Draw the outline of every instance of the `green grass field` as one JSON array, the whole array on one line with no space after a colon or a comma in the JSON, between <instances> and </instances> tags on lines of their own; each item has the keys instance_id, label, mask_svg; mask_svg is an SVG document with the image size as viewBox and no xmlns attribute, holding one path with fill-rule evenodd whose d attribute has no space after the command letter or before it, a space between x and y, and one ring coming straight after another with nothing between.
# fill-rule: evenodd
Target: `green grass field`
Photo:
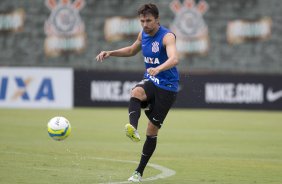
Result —
<instances>
[{"instance_id":1,"label":"green grass field","mask_svg":"<svg viewBox=\"0 0 282 184\"><path fill-rule=\"evenodd\" d=\"M143 139L140 143L133 143L125 136L123 128L127 121L127 108L77 108L72 110L12 110L0 109L0 184L48 184L52 183L61 184L67 183L74 184L121 183L129 177L138 164L127 161L139 161L140 155L144 140L147 121L143 113L139 125L139 132ZM169 114L159 134L157 148L150 162L175 171L177 173L170 177L144 182L146 183L169 184L282 184L282 113L278 111L274 112L266 111L235 111L213 110L186 110L174 109ZM53 140L48 136L46 126L49 119L58 115L66 116L70 121L72 126L72 134L64 141L59 142ZM144 178L153 177L162 172L152 167L147 167L144 173Z\"/></svg>"}]
</instances>

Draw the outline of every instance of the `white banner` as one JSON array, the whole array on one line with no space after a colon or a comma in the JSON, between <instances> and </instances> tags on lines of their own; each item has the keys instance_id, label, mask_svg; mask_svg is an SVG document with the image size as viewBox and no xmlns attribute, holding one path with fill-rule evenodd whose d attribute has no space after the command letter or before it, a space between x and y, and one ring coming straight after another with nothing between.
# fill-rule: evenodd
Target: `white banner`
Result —
<instances>
[{"instance_id":1,"label":"white banner","mask_svg":"<svg viewBox=\"0 0 282 184\"><path fill-rule=\"evenodd\" d=\"M73 108L73 70L69 68L40 68L30 67L32 68L24 67L0 67L0 108Z\"/></svg>"}]
</instances>

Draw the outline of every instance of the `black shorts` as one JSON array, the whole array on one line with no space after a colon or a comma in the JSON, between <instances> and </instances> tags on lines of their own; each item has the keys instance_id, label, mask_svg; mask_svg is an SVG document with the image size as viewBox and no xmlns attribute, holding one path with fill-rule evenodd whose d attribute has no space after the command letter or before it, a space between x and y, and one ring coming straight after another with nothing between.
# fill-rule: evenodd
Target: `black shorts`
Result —
<instances>
[{"instance_id":1,"label":"black shorts","mask_svg":"<svg viewBox=\"0 0 282 184\"><path fill-rule=\"evenodd\" d=\"M160 128L162 128L161 127L168 112L171 107L175 101L176 100L177 92L173 92L171 91L165 90L156 86L150 80L144 79L146 80L143 80L134 87L142 87L144 90L146 94L147 98L147 100L141 102L141 107L145 109L145 113L149 120L155 125Z\"/></svg>"}]
</instances>

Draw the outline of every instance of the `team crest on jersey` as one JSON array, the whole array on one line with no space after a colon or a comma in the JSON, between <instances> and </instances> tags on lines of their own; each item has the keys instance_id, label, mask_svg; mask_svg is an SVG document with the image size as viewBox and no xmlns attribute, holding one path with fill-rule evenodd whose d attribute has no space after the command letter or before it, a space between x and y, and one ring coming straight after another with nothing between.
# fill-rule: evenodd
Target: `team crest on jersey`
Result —
<instances>
[{"instance_id":1,"label":"team crest on jersey","mask_svg":"<svg viewBox=\"0 0 282 184\"><path fill-rule=\"evenodd\" d=\"M159 52L159 42L156 41L152 43L152 52L156 53Z\"/></svg>"},{"instance_id":2,"label":"team crest on jersey","mask_svg":"<svg viewBox=\"0 0 282 184\"><path fill-rule=\"evenodd\" d=\"M86 36L84 24L80 17L79 12L84 6L86 0L75 0L73 3L72 0L45 0L46 6L51 10L51 14L48 19L45 23L45 27L44 27L47 37L45 41L45 50L48 55L54 56L58 55L62 52L78 52L85 48Z\"/></svg>"}]
</instances>

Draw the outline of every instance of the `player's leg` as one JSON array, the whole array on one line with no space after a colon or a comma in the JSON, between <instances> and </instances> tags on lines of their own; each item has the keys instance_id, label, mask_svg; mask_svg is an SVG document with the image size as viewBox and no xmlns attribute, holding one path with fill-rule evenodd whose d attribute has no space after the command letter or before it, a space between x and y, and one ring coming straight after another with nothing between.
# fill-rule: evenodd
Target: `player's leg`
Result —
<instances>
[{"instance_id":1,"label":"player's leg","mask_svg":"<svg viewBox=\"0 0 282 184\"><path fill-rule=\"evenodd\" d=\"M149 160L153 154L155 150L157 143L157 137L159 128L150 121L148 123L146 138L145 143L144 143L141 157L140 162L136 170L136 171L140 173L142 177L145 168Z\"/></svg>"},{"instance_id":2,"label":"player's leg","mask_svg":"<svg viewBox=\"0 0 282 184\"><path fill-rule=\"evenodd\" d=\"M144 143L141 157L140 162L137 168L134 172L133 175L127 180L134 182L140 182L143 175L144 170L147 164L154 152L157 144L157 137L159 128L150 121L149 120L146 135L147 135L145 143Z\"/></svg>"},{"instance_id":3,"label":"player's leg","mask_svg":"<svg viewBox=\"0 0 282 184\"><path fill-rule=\"evenodd\" d=\"M138 131L137 132L138 123L141 113L141 108L145 108L148 104L147 100L148 101L151 98L150 88L152 88L151 83L147 80L143 80L133 88L131 92L131 96L128 110L129 112L129 121L130 123L125 125L125 129L126 135L127 136L133 141L136 142L140 141L140 137Z\"/></svg>"},{"instance_id":4,"label":"player's leg","mask_svg":"<svg viewBox=\"0 0 282 184\"><path fill-rule=\"evenodd\" d=\"M128 111L129 111L129 121L132 126L136 129L137 129L138 125L138 121L140 117L141 113L141 102L146 100L147 98L146 93L145 95L145 91L142 87L136 86L131 92L131 97L130 99Z\"/></svg>"},{"instance_id":5,"label":"player's leg","mask_svg":"<svg viewBox=\"0 0 282 184\"><path fill-rule=\"evenodd\" d=\"M142 86L136 86L136 87L132 89L131 94L128 111L129 111L129 124L126 124L125 126L125 130L126 136L130 138L131 140L135 142L139 142L140 140L140 136L137 130L138 124L139 119L141 114L141 102L146 100L147 98L145 92L145 91Z\"/></svg>"},{"instance_id":6,"label":"player's leg","mask_svg":"<svg viewBox=\"0 0 282 184\"><path fill-rule=\"evenodd\" d=\"M146 166L154 152L157 144L157 138L158 132L162 125L165 118L176 98L176 93L156 88L156 92L154 102L153 100L150 107L148 111L147 109L145 112L149 120L148 126L147 129L147 137L143 147L142 153L141 157L140 162L135 172L135 176L141 176L137 178L140 178L140 180L142 175L143 177L143 173Z\"/></svg>"}]
</instances>

